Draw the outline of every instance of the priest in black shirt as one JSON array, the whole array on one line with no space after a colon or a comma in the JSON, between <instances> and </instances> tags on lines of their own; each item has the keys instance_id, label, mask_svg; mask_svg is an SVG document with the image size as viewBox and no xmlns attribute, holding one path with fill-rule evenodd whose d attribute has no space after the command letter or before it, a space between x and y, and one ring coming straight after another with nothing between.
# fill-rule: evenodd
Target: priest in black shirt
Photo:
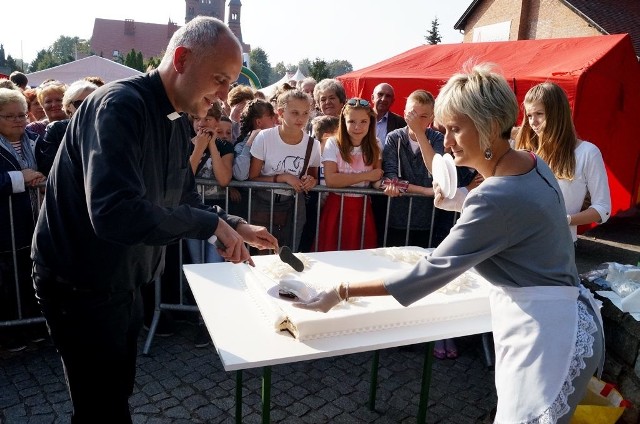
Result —
<instances>
[{"instance_id":1,"label":"priest in black shirt","mask_svg":"<svg viewBox=\"0 0 640 424\"><path fill-rule=\"evenodd\" d=\"M54 343L62 358L73 406L72 423L131 423L128 401L134 386L138 337L142 324L141 286L160 276L164 266L164 245L182 238L220 240L224 246L223 256L227 261L253 263L244 242L263 250L277 248L277 240L263 227L254 226L215 207L206 207L197 193L189 162L190 125L186 115L205 116L212 103L227 96L229 85L237 79L242 66L241 45L225 24L215 18L197 17L175 32L158 69L147 74L105 85L88 97L72 118L48 179L45 198L34 236L32 251L34 286Z\"/></svg>"}]
</instances>

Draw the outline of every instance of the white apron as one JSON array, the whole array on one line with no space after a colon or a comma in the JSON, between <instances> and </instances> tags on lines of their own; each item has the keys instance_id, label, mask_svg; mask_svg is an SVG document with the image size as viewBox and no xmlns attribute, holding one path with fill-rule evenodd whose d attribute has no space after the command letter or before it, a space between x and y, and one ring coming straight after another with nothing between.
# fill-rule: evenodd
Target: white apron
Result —
<instances>
[{"instance_id":1,"label":"white apron","mask_svg":"<svg viewBox=\"0 0 640 424\"><path fill-rule=\"evenodd\" d=\"M518 288L494 287L491 291L490 298L496 359L495 378L498 401L495 423L555 423L558 418L569 412L568 397L574 390L572 381L585 366L584 358L593 356L593 335L597 330L595 322L584 303L578 300L579 287L548 287L542 286ZM600 310L591 302L598 316ZM589 299L593 299L589 292Z\"/></svg>"}]
</instances>

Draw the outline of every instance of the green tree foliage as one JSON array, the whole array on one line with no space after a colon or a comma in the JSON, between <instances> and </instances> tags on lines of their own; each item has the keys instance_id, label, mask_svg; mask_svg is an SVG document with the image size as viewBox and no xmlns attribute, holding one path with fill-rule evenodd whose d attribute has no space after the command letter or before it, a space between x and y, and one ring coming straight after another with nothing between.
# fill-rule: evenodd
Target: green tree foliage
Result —
<instances>
[{"instance_id":1,"label":"green tree foliage","mask_svg":"<svg viewBox=\"0 0 640 424\"><path fill-rule=\"evenodd\" d=\"M9 68L9 72L12 72L17 70L20 71L24 71L22 61L18 60L16 60L10 55L8 55L6 59L2 65L0 65Z\"/></svg>"},{"instance_id":2,"label":"green tree foliage","mask_svg":"<svg viewBox=\"0 0 640 424\"><path fill-rule=\"evenodd\" d=\"M260 81L263 86L268 85L271 77L271 65L268 59L267 53L261 48L257 47L258 48L253 48L249 54L249 64L252 71L256 74Z\"/></svg>"},{"instance_id":3,"label":"green tree foliage","mask_svg":"<svg viewBox=\"0 0 640 424\"><path fill-rule=\"evenodd\" d=\"M271 78L269 84L272 84L276 82L282 78L285 74L287 72L287 68L285 66L283 62L279 62L272 68L271 73Z\"/></svg>"},{"instance_id":4,"label":"green tree foliage","mask_svg":"<svg viewBox=\"0 0 640 424\"><path fill-rule=\"evenodd\" d=\"M328 65L328 67L331 77L335 78L336 77L353 71L353 66L349 61L345 60L332 60Z\"/></svg>"},{"instance_id":5,"label":"green tree foliage","mask_svg":"<svg viewBox=\"0 0 640 424\"><path fill-rule=\"evenodd\" d=\"M137 52L133 48L126 56L124 61L124 65L137 70L141 72L145 72L145 67L142 52Z\"/></svg>"},{"instance_id":6,"label":"green tree foliage","mask_svg":"<svg viewBox=\"0 0 640 424\"><path fill-rule=\"evenodd\" d=\"M441 42L441 35L439 32L439 24L437 16L431 23L431 29L427 31L427 35L424 37L430 45L435 45Z\"/></svg>"},{"instance_id":7,"label":"green tree foliage","mask_svg":"<svg viewBox=\"0 0 640 424\"><path fill-rule=\"evenodd\" d=\"M29 67L29 72L34 72L50 68L56 66L60 65L49 51L43 49L38 52L36 57Z\"/></svg>"},{"instance_id":8,"label":"green tree foliage","mask_svg":"<svg viewBox=\"0 0 640 424\"><path fill-rule=\"evenodd\" d=\"M29 65L29 71L32 72L47 69L51 67L67 63L92 54L90 46L90 41L81 39L77 37L60 36L48 49L44 49L38 52L36 59Z\"/></svg>"},{"instance_id":9,"label":"green tree foliage","mask_svg":"<svg viewBox=\"0 0 640 424\"><path fill-rule=\"evenodd\" d=\"M326 61L317 57L312 63L309 69L309 74L317 81L321 81L322 79L331 78L331 73L328 65Z\"/></svg>"},{"instance_id":10,"label":"green tree foliage","mask_svg":"<svg viewBox=\"0 0 640 424\"><path fill-rule=\"evenodd\" d=\"M298 66L301 71L304 75L309 75L309 68L311 67L311 63L310 59L306 58L305 58L298 63Z\"/></svg>"}]
</instances>

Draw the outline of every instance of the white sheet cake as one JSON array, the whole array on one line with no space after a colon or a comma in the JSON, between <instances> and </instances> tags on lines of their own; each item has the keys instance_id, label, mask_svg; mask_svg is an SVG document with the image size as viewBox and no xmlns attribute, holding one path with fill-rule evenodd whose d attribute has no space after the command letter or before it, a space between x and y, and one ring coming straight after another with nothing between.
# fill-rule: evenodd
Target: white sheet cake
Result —
<instances>
[{"instance_id":1,"label":"white sheet cake","mask_svg":"<svg viewBox=\"0 0 640 424\"><path fill-rule=\"evenodd\" d=\"M392 296L354 298L337 306L326 314L292 307L293 300L278 295L278 282L281 278L294 277L303 281L318 291L334 286L340 282L366 280L387 275L399 269L408 269L428 252L424 249L414 247L377 249L358 251L324 252L311 255L296 254L305 264L305 270L298 274L275 256L253 257L257 268L237 267L238 276L269 324L277 331L288 331L300 341L359 332L367 332L382 329L423 324L458 318L484 315L488 309L487 291L489 284L472 271L467 272L440 290L407 307L403 307Z\"/></svg>"}]
</instances>

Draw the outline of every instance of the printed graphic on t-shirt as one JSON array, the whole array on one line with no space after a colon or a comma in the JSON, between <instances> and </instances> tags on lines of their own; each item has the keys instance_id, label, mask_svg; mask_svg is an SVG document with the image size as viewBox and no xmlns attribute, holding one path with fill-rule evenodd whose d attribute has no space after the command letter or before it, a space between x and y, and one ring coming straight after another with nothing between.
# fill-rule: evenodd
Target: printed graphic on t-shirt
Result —
<instances>
[{"instance_id":1,"label":"printed graphic on t-shirt","mask_svg":"<svg viewBox=\"0 0 640 424\"><path fill-rule=\"evenodd\" d=\"M304 162L304 158L297 156L286 156L283 160L278 163L275 169L272 169L272 173L275 174L289 173L293 175L299 174Z\"/></svg>"}]
</instances>

